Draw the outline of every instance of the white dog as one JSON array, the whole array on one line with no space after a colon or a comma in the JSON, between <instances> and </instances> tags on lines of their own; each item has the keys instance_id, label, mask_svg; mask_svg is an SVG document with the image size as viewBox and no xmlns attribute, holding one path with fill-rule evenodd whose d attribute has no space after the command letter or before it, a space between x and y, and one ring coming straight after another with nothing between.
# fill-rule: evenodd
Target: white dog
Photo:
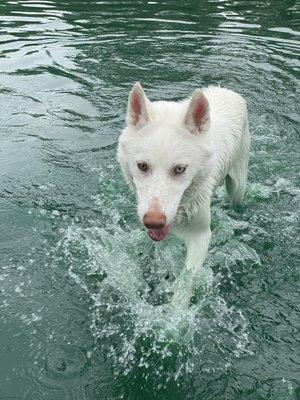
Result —
<instances>
[{"instance_id":1,"label":"white dog","mask_svg":"<svg viewBox=\"0 0 300 400\"><path fill-rule=\"evenodd\" d=\"M187 248L186 265L177 281L171 304L188 307L198 273L206 257L211 236L210 223L210 205L214 190L225 181L231 206L240 204L244 197L247 175L250 141L246 104L242 97L234 92L220 87L209 87L202 90L196 89L191 98L180 102L163 101L149 102L140 84L136 83L129 95L127 117L127 125L119 138L118 159L127 182L136 193L138 215L140 220L148 230L149 237L156 241L164 240L170 231L185 241Z\"/></svg>"}]
</instances>

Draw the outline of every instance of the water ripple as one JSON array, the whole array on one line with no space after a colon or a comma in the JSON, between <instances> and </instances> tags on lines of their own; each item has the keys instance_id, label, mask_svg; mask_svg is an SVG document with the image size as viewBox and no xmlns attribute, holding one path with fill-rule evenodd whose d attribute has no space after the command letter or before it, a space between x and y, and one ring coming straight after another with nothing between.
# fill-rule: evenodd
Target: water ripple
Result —
<instances>
[{"instance_id":1,"label":"water ripple","mask_svg":"<svg viewBox=\"0 0 300 400\"><path fill-rule=\"evenodd\" d=\"M3 1L0 6L0 88L1 108L0 253L1 310L0 357L5 368L0 369L1 399L49 400L140 399L251 399L258 398L295 400L299 386L298 359L296 353L298 312L298 272L299 246L297 232L299 201L299 189L295 172L298 156L298 104L297 99L299 44L298 9L294 2L264 2L213 0L205 2L158 2L63 0ZM124 120L128 91L137 79L142 82L150 99L178 100L190 95L196 87L217 84L239 91L248 102L252 140L248 185L244 207L239 210L230 210L224 189L217 191L212 208L213 237L209 255L190 310L185 315L172 313L168 305L175 277L184 262L184 246L174 238L155 247L147 238L137 220L134 195L128 191L116 161L116 142Z\"/></svg>"}]
</instances>

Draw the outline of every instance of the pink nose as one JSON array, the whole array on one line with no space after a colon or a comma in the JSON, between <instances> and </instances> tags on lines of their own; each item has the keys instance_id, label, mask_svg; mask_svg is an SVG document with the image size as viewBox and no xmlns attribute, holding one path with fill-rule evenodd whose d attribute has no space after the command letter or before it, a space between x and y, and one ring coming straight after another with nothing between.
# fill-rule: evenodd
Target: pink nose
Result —
<instances>
[{"instance_id":1,"label":"pink nose","mask_svg":"<svg viewBox=\"0 0 300 400\"><path fill-rule=\"evenodd\" d=\"M165 215L160 212L156 211L149 211L144 215L143 222L146 228L151 229L160 229L164 227L166 223L166 219Z\"/></svg>"}]
</instances>

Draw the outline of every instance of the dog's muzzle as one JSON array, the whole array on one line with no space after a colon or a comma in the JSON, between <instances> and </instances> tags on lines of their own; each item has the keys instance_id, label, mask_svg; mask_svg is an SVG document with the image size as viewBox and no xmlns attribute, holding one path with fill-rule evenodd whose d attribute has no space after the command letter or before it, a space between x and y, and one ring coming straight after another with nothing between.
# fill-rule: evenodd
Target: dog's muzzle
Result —
<instances>
[{"instance_id":1,"label":"dog's muzzle","mask_svg":"<svg viewBox=\"0 0 300 400\"><path fill-rule=\"evenodd\" d=\"M151 239L155 241L160 241L166 238L169 232L169 227L166 223L166 216L162 213L158 211L149 211L144 215L143 222L146 228L148 228L148 234Z\"/></svg>"}]
</instances>

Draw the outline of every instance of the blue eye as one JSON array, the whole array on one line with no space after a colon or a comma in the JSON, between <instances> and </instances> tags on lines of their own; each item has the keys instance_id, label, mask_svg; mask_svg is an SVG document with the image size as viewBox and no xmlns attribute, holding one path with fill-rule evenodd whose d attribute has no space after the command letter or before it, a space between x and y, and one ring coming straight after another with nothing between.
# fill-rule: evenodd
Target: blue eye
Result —
<instances>
[{"instance_id":1,"label":"blue eye","mask_svg":"<svg viewBox=\"0 0 300 400\"><path fill-rule=\"evenodd\" d=\"M186 170L187 166L183 166L179 165L177 167L176 165L173 169L174 174L177 175L183 174Z\"/></svg>"}]
</instances>

